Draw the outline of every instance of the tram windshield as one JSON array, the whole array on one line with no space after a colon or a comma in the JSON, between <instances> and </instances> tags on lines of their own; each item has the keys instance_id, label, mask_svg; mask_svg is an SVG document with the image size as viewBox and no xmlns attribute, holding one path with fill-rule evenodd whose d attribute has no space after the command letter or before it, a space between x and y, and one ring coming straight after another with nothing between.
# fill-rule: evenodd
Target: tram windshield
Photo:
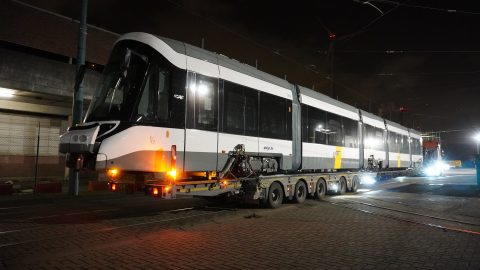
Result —
<instances>
[{"instance_id":1,"label":"tram windshield","mask_svg":"<svg viewBox=\"0 0 480 270\"><path fill-rule=\"evenodd\" d=\"M111 120L130 121L137 99L140 94L142 85L149 66L149 60L147 56L119 44L113 51L109 62L105 68L99 87L96 92L91 104L87 112L85 122Z\"/></svg>"}]
</instances>

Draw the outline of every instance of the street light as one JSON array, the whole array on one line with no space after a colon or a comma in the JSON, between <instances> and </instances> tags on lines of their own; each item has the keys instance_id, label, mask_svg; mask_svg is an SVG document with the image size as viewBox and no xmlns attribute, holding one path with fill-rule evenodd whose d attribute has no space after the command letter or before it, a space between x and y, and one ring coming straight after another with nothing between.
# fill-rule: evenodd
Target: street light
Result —
<instances>
[{"instance_id":1,"label":"street light","mask_svg":"<svg viewBox=\"0 0 480 270\"><path fill-rule=\"evenodd\" d=\"M480 141L480 132L478 133L473 137L476 143L477 153L476 151L477 155L480 154L480 147L479 149Z\"/></svg>"},{"instance_id":2,"label":"street light","mask_svg":"<svg viewBox=\"0 0 480 270\"><path fill-rule=\"evenodd\" d=\"M15 92L14 91L14 90L1 87L0 88L0 97L3 98L11 98L13 97Z\"/></svg>"}]
</instances>

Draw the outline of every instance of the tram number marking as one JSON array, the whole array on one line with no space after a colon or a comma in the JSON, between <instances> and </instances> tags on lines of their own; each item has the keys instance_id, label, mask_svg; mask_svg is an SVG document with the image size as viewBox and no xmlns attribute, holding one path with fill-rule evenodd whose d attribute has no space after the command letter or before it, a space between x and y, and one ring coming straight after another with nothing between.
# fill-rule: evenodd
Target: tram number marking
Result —
<instances>
[{"instance_id":1,"label":"tram number marking","mask_svg":"<svg viewBox=\"0 0 480 270\"><path fill-rule=\"evenodd\" d=\"M263 149L267 151L273 151L274 150L273 146L264 146Z\"/></svg>"}]
</instances>

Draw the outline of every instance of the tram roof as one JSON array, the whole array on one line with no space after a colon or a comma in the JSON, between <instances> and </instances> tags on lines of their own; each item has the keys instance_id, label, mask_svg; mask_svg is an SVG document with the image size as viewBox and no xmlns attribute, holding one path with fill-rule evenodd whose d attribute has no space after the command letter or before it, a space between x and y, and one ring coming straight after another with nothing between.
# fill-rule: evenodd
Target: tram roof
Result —
<instances>
[{"instance_id":1,"label":"tram roof","mask_svg":"<svg viewBox=\"0 0 480 270\"><path fill-rule=\"evenodd\" d=\"M276 85L287 89L291 89L292 84L285 80L262 71L254 67L244 63L239 62L238 60L232 59L224 55L209 51L190 44L167 38L159 36L155 36L163 41L168 45L174 50L179 53L184 54L191 57L217 64L224 67L250 76Z\"/></svg>"},{"instance_id":2,"label":"tram roof","mask_svg":"<svg viewBox=\"0 0 480 270\"><path fill-rule=\"evenodd\" d=\"M306 96L325 102L337 107L339 107L352 112L358 114L358 109L353 106L350 105L332 98L323 94L302 86L299 86L300 90L300 93Z\"/></svg>"}]
</instances>

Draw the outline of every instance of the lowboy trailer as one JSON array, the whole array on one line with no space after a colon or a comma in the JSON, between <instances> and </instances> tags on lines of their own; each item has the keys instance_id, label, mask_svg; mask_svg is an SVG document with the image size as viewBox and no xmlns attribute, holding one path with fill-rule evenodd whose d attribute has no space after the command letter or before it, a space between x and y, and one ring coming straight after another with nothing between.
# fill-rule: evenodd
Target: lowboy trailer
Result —
<instances>
[{"instance_id":1,"label":"lowboy trailer","mask_svg":"<svg viewBox=\"0 0 480 270\"><path fill-rule=\"evenodd\" d=\"M300 203L304 202L307 196L322 199L327 193L342 194L349 192L356 192L360 184L360 178L377 177L375 173L363 171L354 172L348 171L340 172L294 173L263 175L256 175L249 161L249 157L245 154L243 145L238 145L229 155L229 159L224 169L214 179L195 180L191 178L176 178L172 176L161 179L145 180L143 188L147 194L164 199L175 199L177 195L187 195L208 197L223 196L240 198L247 201L259 201L264 205L273 208L280 206L285 199ZM117 190L119 186L131 186L135 183L112 178L108 180L112 190Z\"/></svg>"},{"instance_id":2,"label":"lowboy trailer","mask_svg":"<svg viewBox=\"0 0 480 270\"><path fill-rule=\"evenodd\" d=\"M249 201L254 200L258 200L269 207L274 208L280 206L285 198L298 203L304 202L308 195L316 198L321 199L328 193L332 193L343 194L348 191L356 192L360 182L359 178L359 173L344 172L340 173L321 173L261 176L250 178L228 179L197 181L147 181L146 186L146 190L153 196L165 199L171 199L176 198L177 194L214 197L215 196L237 196Z\"/></svg>"}]
</instances>

